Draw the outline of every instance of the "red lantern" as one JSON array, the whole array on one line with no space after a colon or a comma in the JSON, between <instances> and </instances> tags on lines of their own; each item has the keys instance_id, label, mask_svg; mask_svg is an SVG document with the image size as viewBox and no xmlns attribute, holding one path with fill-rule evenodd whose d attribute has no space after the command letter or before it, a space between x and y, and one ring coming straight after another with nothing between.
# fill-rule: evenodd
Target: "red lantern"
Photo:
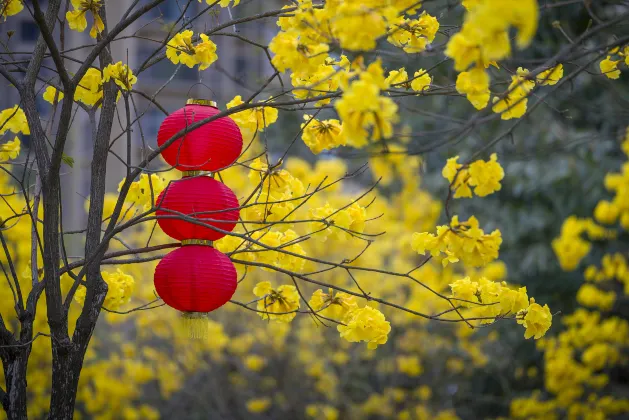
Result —
<instances>
[{"instance_id":1,"label":"red lantern","mask_svg":"<svg viewBox=\"0 0 629 420\"><path fill-rule=\"evenodd\" d=\"M157 209L156 213L159 225L166 234L175 239L180 240L193 239L214 241L222 238L225 234L207 227L181 219L181 214L187 215L206 224L222 230L231 232L234 228L239 217L239 204L234 192L222 183L207 176L197 176L185 178L170 183L157 199Z\"/></svg>"},{"instance_id":2,"label":"red lantern","mask_svg":"<svg viewBox=\"0 0 629 420\"><path fill-rule=\"evenodd\" d=\"M210 246L198 245L186 245L167 254L156 267L154 277L156 291L166 304L187 314L192 313L205 313L215 310L230 300L237 287L237 275L235 267L228 257Z\"/></svg>"},{"instance_id":3,"label":"red lantern","mask_svg":"<svg viewBox=\"0 0 629 420\"><path fill-rule=\"evenodd\" d=\"M162 151L162 155L166 162L180 171L192 171L201 170L214 172L229 166L236 161L242 150L243 142L240 130L234 121L228 117L222 117L199 127L187 133ZM214 102L195 99L187 100L186 106L170 114L162 123L158 132L157 142L160 147L178 132L192 124L220 113Z\"/></svg>"}]
</instances>

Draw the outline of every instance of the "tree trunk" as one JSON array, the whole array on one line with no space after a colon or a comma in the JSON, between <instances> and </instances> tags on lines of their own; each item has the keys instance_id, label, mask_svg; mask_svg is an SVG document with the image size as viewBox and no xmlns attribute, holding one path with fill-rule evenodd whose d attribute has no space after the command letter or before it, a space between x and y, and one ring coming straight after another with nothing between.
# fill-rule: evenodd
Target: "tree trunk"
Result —
<instances>
[{"instance_id":1,"label":"tree trunk","mask_svg":"<svg viewBox=\"0 0 629 420\"><path fill-rule=\"evenodd\" d=\"M25 349L11 350L11 352L3 357L3 364L6 383L6 393L2 400L2 404L9 420L23 420L27 419L27 397L26 393L27 385L26 376L28 357L28 353Z\"/></svg>"},{"instance_id":2,"label":"tree trunk","mask_svg":"<svg viewBox=\"0 0 629 420\"><path fill-rule=\"evenodd\" d=\"M73 336L73 343L71 347L65 347L53 341L53 377L50 407L49 420L73 420L79 381L85 355L93 334L100 311L108 290L107 284L101 279L95 283L94 297L95 305L93 305L88 317L81 316L78 321Z\"/></svg>"}]
</instances>

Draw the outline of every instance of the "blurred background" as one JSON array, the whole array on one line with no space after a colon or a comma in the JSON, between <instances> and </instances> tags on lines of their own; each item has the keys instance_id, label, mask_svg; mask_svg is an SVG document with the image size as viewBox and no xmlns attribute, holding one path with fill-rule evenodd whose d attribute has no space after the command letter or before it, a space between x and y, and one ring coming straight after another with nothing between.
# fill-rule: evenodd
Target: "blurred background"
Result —
<instances>
[{"instance_id":1,"label":"blurred background","mask_svg":"<svg viewBox=\"0 0 629 420\"><path fill-rule=\"evenodd\" d=\"M389 343L373 351L340 340L334 327L317 325L307 314L288 324L271 323L233 304L213 315L210 343L191 343L176 333L176 315L166 307L124 314L107 313L98 326L82 379L78 416L85 419L250 419L312 418L333 420L346 418L463 419L514 417L512 400L545 390L544 352L510 323L501 323L470 334L452 326L407 319L394 315ZM549 336L561 330L561 316L577 310L576 292L584 282L583 270L563 272L550 245L568 216L590 217L597 203L610 195L604 188L605 174L619 171L626 158L620 147L629 119L629 79L625 73L615 82L587 71L557 92L494 148L505 171L502 190L486 198L453 202L453 214L476 215L487 233L498 227L503 236L500 258L505 264L493 266L496 278L527 287L530 294L559 314ZM381 240L394 248L397 233L427 230L446 221L440 204L447 197L447 182L440 174L446 159L460 154L463 161L505 128L494 122L449 145L442 131L469 117L475 110L462 98L452 95L403 99L400 108L403 123L394 141L424 152L419 157L408 157L396 163L391 180L378 186L380 201L369 210L372 217L389 212L371 225L374 232L393 227ZM274 18L227 27L212 39L217 45L218 61L202 72L163 60L140 74L135 89L156 100L163 109L135 95L136 112L141 113L141 129L133 132L134 148L140 160L143 140L152 149L164 114L182 107L187 98L214 99L222 109L235 95L249 96L273 71L263 51L239 39L238 35L267 44L278 29ZM85 198L89 193L91 134L86 113L77 112L66 151L75 164L63 168L64 228L72 231L86 225ZM543 9L537 36L529 48L503 65L513 71L520 66L531 67L555 53L567 40L552 24L557 21L568 36L583 32L591 18L580 1L565 6ZM330 196L349 197L369 187L382 175L374 169L374 157L348 148L314 156L302 141L290 146L293 168L304 168L304 173L318 174L326 163L341 175L370 163L369 169L347 181ZM168 1L132 26L112 47L113 61L123 61L135 70L153 54L157 40L181 13L181 2ZM49 344L37 341L29 371L33 419L45 415ZM270 156L280 156L291 143L303 120L301 112L280 112L279 120L254 141L268 145ZM1 23L2 33L11 33L11 49L25 53L32 50L39 32L27 12ZM284 1L242 1L239 7L205 15L194 23L196 32L238 17L285 5ZM152 300L153 263L123 269L134 276L136 293L129 309ZM382 67L431 68L441 60L439 41L422 55L392 57ZM443 31L453 30L447 23L461 20L462 8L449 1L433 1L424 6L439 18ZM71 69L81 64L81 46L94 42L88 35L66 30L64 49ZM596 244L582 267L598 262L604 253L626 252L629 237L622 231L616 239ZM620 365L606 371L610 378L609 393L628 396L626 366ZM450 85L457 75L449 64L431 70L434 85ZM109 158L108 190L115 192L124 169L117 159ZM116 21L132 0L106 0L109 21ZM17 91L1 86L0 110L19 103ZM376 261L395 267L397 251L381 246ZM242 195L247 188L245 171L224 181ZM626 298L620 296L607 316L629 317ZM153 232L150 225L134 232L128 241L143 241ZM250 280L238 288L242 303L253 299ZM410 178L417 186L418 203L405 201ZM81 236L68 238L69 253L81 253ZM394 284L388 292L383 285L379 293L414 293L406 286ZM205 3L191 2L184 15L194 17ZM49 118L51 106L40 98L41 119ZM277 281L277 275L260 271L253 279ZM445 286L455 274L444 271L437 282ZM615 2L604 2L600 9L612 15ZM568 418L565 410L555 417L525 415L521 418ZM367 278L364 282L396 283L393 279ZM331 247L325 250L332 257L344 251ZM23 153L27 153L29 137L23 137ZM122 141L111 150L126 148ZM155 241L169 241L155 233ZM114 137L123 130L115 125ZM409 206L421 209L419 216Z\"/></svg>"}]
</instances>

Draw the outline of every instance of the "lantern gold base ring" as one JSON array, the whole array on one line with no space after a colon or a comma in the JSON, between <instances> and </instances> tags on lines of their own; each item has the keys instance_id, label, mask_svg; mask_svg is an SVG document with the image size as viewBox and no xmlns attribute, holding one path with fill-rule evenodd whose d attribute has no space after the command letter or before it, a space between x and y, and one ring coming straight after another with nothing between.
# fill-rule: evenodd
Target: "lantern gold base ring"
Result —
<instances>
[{"instance_id":1,"label":"lantern gold base ring","mask_svg":"<svg viewBox=\"0 0 629 420\"><path fill-rule=\"evenodd\" d=\"M198 245L209 246L213 246L213 241L209 240L197 239L186 239L181 241L181 245L183 246L190 245Z\"/></svg>"}]
</instances>

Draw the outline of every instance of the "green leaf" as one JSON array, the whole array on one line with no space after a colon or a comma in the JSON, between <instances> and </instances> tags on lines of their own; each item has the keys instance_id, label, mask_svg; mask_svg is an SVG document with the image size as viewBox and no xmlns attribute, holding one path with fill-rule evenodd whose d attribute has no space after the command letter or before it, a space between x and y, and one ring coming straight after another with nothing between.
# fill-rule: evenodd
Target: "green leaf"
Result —
<instances>
[{"instance_id":1,"label":"green leaf","mask_svg":"<svg viewBox=\"0 0 629 420\"><path fill-rule=\"evenodd\" d=\"M74 162L74 158L65 154L62 154L62 158L63 162L72 168L73 168Z\"/></svg>"}]
</instances>

